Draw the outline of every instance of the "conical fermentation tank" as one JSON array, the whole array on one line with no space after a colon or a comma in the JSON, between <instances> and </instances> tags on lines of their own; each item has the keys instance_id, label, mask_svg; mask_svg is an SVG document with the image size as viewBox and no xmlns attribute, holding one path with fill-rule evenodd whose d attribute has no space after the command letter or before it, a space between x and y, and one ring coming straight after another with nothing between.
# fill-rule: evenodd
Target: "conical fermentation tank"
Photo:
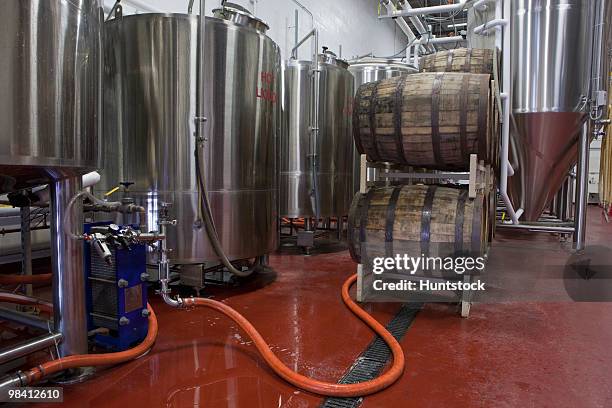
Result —
<instances>
[{"instance_id":1,"label":"conical fermentation tank","mask_svg":"<svg viewBox=\"0 0 612 408\"><path fill-rule=\"evenodd\" d=\"M511 29L512 101L512 122L511 159L515 172L509 179L509 192L515 208L524 208L524 214L521 220L536 221L561 186L569 171L577 163L577 142L582 125L587 117L591 59L593 1L575 0L512 0L511 5Z\"/></svg>"},{"instance_id":2,"label":"conical fermentation tank","mask_svg":"<svg viewBox=\"0 0 612 408\"><path fill-rule=\"evenodd\" d=\"M317 190L320 217L341 217L348 214L353 194L352 183L353 172L352 107L354 96L354 80L346 62L328 51L318 55L320 72L319 87L319 133L316 139L316 147L314 152L312 138L314 100L313 61L289 60L284 67L283 97L284 96L280 168L280 216L292 218L316 216L316 203L315 190ZM316 181L313 176L312 159L317 161Z\"/></svg>"},{"instance_id":3,"label":"conical fermentation tank","mask_svg":"<svg viewBox=\"0 0 612 408\"><path fill-rule=\"evenodd\" d=\"M418 73L418 69L411 65L397 60L385 58L365 57L349 61L349 71L354 75L354 88L355 93L362 84L403 75ZM360 169L360 163L359 154L353 142L353 167L354 189L355 193L359 189Z\"/></svg>"},{"instance_id":4,"label":"conical fermentation tank","mask_svg":"<svg viewBox=\"0 0 612 408\"><path fill-rule=\"evenodd\" d=\"M7 0L2 2L0 16L0 49L2 53L0 60L0 89L2 93L0 100L0 194L78 175L97 169L100 165L99 129L101 117L101 54L101 9L98 0Z\"/></svg>"},{"instance_id":5,"label":"conical fermentation tank","mask_svg":"<svg viewBox=\"0 0 612 408\"><path fill-rule=\"evenodd\" d=\"M170 212L178 224L167 228L171 262L175 264L196 264L219 259L209 242L199 210L199 196L195 168L195 150L196 79L198 51L198 17L185 14L140 14L115 18L106 23L105 50L105 133L110 140L106 147L103 181L98 191L109 190L121 182L132 182L128 195L147 208L147 222L149 230L157 230L158 211L163 202L173 203ZM227 7L215 12L215 17L206 17L204 100L206 124L202 166L216 229L222 246L230 260L253 258L274 251L277 245L278 194L277 177L277 142L280 125L281 60L279 48L266 34L267 24L244 11Z\"/></svg>"}]
</instances>

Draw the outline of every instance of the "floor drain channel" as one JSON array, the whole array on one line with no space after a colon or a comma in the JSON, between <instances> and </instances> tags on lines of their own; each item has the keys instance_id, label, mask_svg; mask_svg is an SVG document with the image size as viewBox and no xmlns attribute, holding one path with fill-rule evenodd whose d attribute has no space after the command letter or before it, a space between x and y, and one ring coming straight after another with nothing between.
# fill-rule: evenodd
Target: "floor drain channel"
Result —
<instances>
[{"instance_id":1,"label":"floor drain channel","mask_svg":"<svg viewBox=\"0 0 612 408\"><path fill-rule=\"evenodd\" d=\"M370 380L378 376L391 357L391 352L389 348L381 338L377 336L361 355L357 359L349 370L338 383L341 384L349 384L362 382ZM385 328L399 341L401 340L408 330L417 313L422 307L422 303L408 303L403 305L398 312ZM361 405L363 398L327 398L319 408L356 408Z\"/></svg>"}]
</instances>

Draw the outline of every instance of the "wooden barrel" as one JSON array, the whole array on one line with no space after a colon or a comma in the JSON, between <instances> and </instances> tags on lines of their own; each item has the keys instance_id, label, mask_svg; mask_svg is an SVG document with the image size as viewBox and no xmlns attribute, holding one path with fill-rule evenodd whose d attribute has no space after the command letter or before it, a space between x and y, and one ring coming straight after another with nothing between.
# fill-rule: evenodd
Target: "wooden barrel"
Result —
<instances>
[{"instance_id":1,"label":"wooden barrel","mask_svg":"<svg viewBox=\"0 0 612 408\"><path fill-rule=\"evenodd\" d=\"M494 53L492 49L481 49L462 48L438 52L421 57L419 61L419 68L420 72L460 72L484 74L493 74L493 65Z\"/></svg>"},{"instance_id":2,"label":"wooden barrel","mask_svg":"<svg viewBox=\"0 0 612 408\"><path fill-rule=\"evenodd\" d=\"M354 262L368 264L374 257L393 257L406 254L411 257L447 257L468 256L476 258L484 255L488 246L487 239L487 205L481 193L474 199L469 199L467 189L444 187L433 185L405 185L394 187L372 188L365 194L358 193L353 200L348 222L348 235L349 249Z\"/></svg>"},{"instance_id":3,"label":"wooden barrel","mask_svg":"<svg viewBox=\"0 0 612 408\"><path fill-rule=\"evenodd\" d=\"M475 153L488 164L492 158L491 127L490 123L492 104L490 100L490 76L485 74L453 73L419 73L364 84L358 89L355 101L353 122L355 143L360 154L366 154L371 162L388 162L432 169L462 171L469 170L469 156Z\"/></svg>"}]
</instances>

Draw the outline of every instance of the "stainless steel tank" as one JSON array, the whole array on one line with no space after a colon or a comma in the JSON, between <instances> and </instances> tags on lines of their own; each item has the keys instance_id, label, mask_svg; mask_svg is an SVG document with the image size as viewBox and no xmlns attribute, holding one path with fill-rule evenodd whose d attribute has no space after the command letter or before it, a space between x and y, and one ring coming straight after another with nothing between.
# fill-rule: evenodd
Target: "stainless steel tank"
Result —
<instances>
[{"instance_id":1,"label":"stainless steel tank","mask_svg":"<svg viewBox=\"0 0 612 408\"><path fill-rule=\"evenodd\" d=\"M172 213L179 223L168 228L168 246L173 249L170 260L176 264L204 263L218 258L209 242L198 210L199 196L196 182L194 150L198 21L196 16L179 14L142 14L115 18L105 23L105 133L108 139L101 191L124 181L133 182L129 195L147 208L149 229L157 229L157 211L163 201L172 203ZM212 211L221 243L230 260L245 259L269 253L277 247L277 141L280 124L280 103L281 67L279 47L265 34L268 25L240 10L227 9L216 17L206 17L206 75L205 79L206 139L202 156Z\"/></svg>"},{"instance_id":2,"label":"stainless steel tank","mask_svg":"<svg viewBox=\"0 0 612 408\"><path fill-rule=\"evenodd\" d=\"M100 164L99 128L101 116L100 90L101 60L100 51L101 9L97 0L7 0L2 2L0 16L0 49L2 53L0 60L0 109L0 193L81 174L97 169Z\"/></svg>"},{"instance_id":3,"label":"stainless steel tank","mask_svg":"<svg viewBox=\"0 0 612 408\"><path fill-rule=\"evenodd\" d=\"M413 66L397 60L385 58L365 57L349 61L349 71L354 75L355 93L362 84L403 75L418 73L418 69ZM360 163L359 154L353 141L353 186L354 192L359 191L360 167ZM367 171L374 172L377 170L372 168Z\"/></svg>"},{"instance_id":4,"label":"stainless steel tank","mask_svg":"<svg viewBox=\"0 0 612 408\"><path fill-rule=\"evenodd\" d=\"M319 217L346 216L352 200L353 146L351 125L354 94L354 78L348 70L348 64L329 51L319 55L320 80L319 85L319 136L315 154L318 155L317 177L319 194ZM280 168L280 216L294 218L315 216L314 189L311 162L311 136L313 96L313 89L312 73L314 64L310 61L289 60L284 66L283 98L284 96Z\"/></svg>"},{"instance_id":5,"label":"stainless steel tank","mask_svg":"<svg viewBox=\"0 0 612 408\"><path fill-rule=\"evenodd\" d=\"M349 71L353 74L355 81L355 92L363 83L374 82L380 80L407 74L417 73L418 69L413 66L397 60L384 58L367 57L349 61Z\"/></svg>"},{"instance_id":6,"label":"stainless steel tank","mask_svg":"<svg viewBox=\"0 0 612 408\"><path fill-rule=\"evenodd\" d=\"M592 18L594 1L574 0L516 0L511 2L511 44L513 140L512 161L518 165L510 179L509 190L515 208L524 207L523 221L536 221L561 185L571 167L576 164L578 135L588 110L585 100L589 95L592 37Z\"/></svg>"}]
</instances>

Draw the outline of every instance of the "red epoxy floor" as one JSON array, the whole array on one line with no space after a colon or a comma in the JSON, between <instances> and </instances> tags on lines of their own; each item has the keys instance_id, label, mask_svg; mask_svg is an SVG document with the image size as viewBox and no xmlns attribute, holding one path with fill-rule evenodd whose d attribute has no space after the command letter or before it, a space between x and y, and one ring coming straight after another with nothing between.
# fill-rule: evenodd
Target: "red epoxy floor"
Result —
<instances>
[{"instance_id":1,"label":"red epoxy floor","mask_svg":"<svg viewBox=\"0 0 612 408\"><path fill-rule=\"evenodd\" d=\"M365 398L363 408L406 407L612 407L612 304L608 303L531 303L475 304L469 319L458 318L454 305L428 305L421 311L402 342L408 366L401 380L384 392ZM245 334L225 318L209 310L172 311L155 297L152 303L158 315L160 334L154 350L137 361L107 370L85 383L66 387L64 406L85 407L126 407L130 406L231 408L280 407L317 407L323 398L297 390L278 378L266 366ZM347 251L311 256L276 255L271 258L271 264L278 274L275 280L269 274L240 291L217 291L215 298L226 298L226 302L250 319L284 362L301 373L324 380L337 381L372 339L372 335L343 305L339 295L341 283L356 270ZM521 264L537 263L564 250L554 238L544 235L512 235L505 233L497 238L494 267L511 275L519 255ZM598 208L589 208L589 240L612 248L612 224L602 225ZM399 308L396 304L365 305L380 321L386 323Z\"/></svg>"}]
</instances>

